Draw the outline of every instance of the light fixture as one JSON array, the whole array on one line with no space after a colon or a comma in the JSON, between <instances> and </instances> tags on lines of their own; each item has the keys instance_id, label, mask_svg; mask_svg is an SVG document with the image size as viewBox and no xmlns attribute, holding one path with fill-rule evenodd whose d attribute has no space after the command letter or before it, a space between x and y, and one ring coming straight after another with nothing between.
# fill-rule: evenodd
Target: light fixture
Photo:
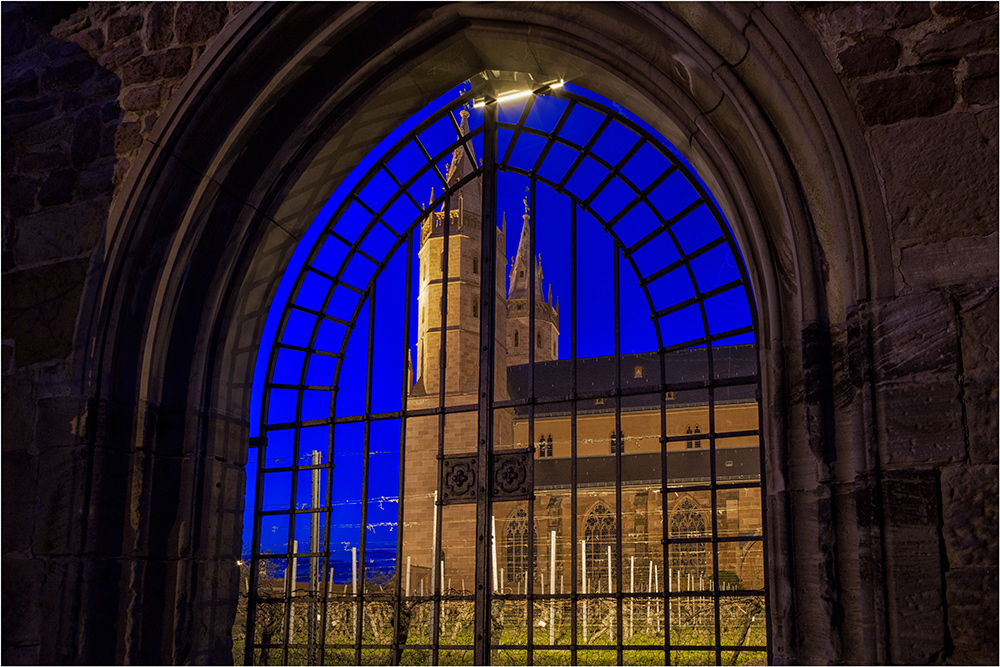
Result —
<instances>
[{"instance_id":1,"label":"light fixture","mask_svg":"<svg viewBox=\"0 0 1000 667\"><path fill-rule=\"evenodd\" d=\"M495 102L501 103L525 97L534 93L543 92L547 90L553 90L561 88L565 85L565 81L561 79L557 79L544 84L536 90L527 89L502 93L496 97ZM478 98L473 101L473 109L483 108L487 102L486 98Z\"/></svg>"}]
</instances>

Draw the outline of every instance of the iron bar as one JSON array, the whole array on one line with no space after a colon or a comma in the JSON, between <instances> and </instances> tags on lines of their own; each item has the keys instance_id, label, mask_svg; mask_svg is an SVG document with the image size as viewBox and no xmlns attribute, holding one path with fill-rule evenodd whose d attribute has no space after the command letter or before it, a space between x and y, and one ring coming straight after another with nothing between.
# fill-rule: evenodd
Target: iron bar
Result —
<instances>
[{"instance_id":1,"label":"iron bar","mask_svg":"<svg viewBox=\"0 0 1000 667\"><path fill-rule=\"evenodd\" d=\"M368 492L370 477L370 456L371 420L366 418L371 414L373 381L375 328L376 324L376 295L375 284L371 285L369 297L369 318L367 371L365 395L365 411L366 419L364 424L362 471L361 510L361 532L359 537L357 580L358 592L355 602L356 614L355 618L356 646L355 654L356 664L361 664L361 647L363 634L366 574Z\"/></svg>"},{"instance_id":2,"label":"iron bar","mask_svg":"<svg viewBox=\"0 0 1000 667\"><path fill-rule=\"evenodd\" d=\"M491 635L492 589L487 584L490 580L490 543L486 536L492 536L489 528L492 515L492 492L489 473L492 469L494 371L493 336L496 314L494 279L497 271L495 267L497 187L496 156L496 127L497 105L493 103L484 106L483 141L483 170L481 223L482 228L480 256L483 276L491 276L490 280L482 280L480 287L480 346L479 383L478 444L477 473L480 485L477 504L475 594L475 635L474 664L487 666L491 661Z\"/></svg>"}]
</instances>

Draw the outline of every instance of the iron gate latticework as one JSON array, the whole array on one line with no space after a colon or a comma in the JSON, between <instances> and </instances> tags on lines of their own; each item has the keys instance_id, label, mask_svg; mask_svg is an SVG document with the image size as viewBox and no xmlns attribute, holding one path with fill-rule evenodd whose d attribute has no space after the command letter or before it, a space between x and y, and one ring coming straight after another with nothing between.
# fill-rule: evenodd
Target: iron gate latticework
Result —
<instances>
[{"instance_id":1,"label":"iron gate latticework","mask_svg":"<svg viewBox=\"0 0 1000 667\"><path fill-rule=\"evenodd\" d=\"M652 128L619 106L581 88L513 73L487 72L417 114L389 137L335 195L333 214L317 220L314 245L294 274L287 299L272 306L277 325L262 388L259 446L251 450L253 521L247 583L245 664L571 662L722 662L768 660L763 492L755 307L739 249L714 201L689 167ZM524 202L515 253L508 268L507 213L516 198ZM696 503L706 520L680 532L670 530L681 519ZM689 449L688 425L699 419L702 447ZM672 564L688 563L698 553L698 581ZM555 258L549 275L542 271L539 247ZM602 585L587 582L599 567Z\"/></svg>"}]
</instances>

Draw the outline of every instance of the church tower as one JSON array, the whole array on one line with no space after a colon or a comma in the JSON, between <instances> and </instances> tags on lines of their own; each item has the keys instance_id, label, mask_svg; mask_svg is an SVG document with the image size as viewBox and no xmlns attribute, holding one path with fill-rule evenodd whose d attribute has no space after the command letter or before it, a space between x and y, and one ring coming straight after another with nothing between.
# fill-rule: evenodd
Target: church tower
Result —
<instances>
[{"instance_id":1,"label":"church tower","mask_svg":"<svg viewBox=\"0 0 1000 667\"><path fill-rule=\"evenodd\" d=\"M477 392L479 377L480 288L483 271L480 255L482 236L482 182L477 178L452 194L448 208L443 204L422 222L419 255L418 338L411 397L439 395L441 377L442 308L447 293L445 393L450 396ZM494 280L497 286L496 349L496 368L497 390L506 395L506 303L502 288L506 263L502 250L505 243L505 229L497 229L497 259ZM454 152L446 177L449 187L475 171L475 154L471 156L460 146ZM462 109L460 129L463 137L469 131L468 110ZM448 225L447 274L445 279L445 230Z\"/></svg>"},{"instance_id":2,"label":"church tower","mask_svg":"<svg viewBox=\"0 0 1000 667\"><path fill-rule=\"evenodd\" d=\"M534 341L529 340L530 284L530 212L525 211L518 247L509 278L510 287L507 298L507 365L512 366L529 363L529 346L534 346L534 362L542 362L558 359L559 318L558 301L553 302L551 283L548 288L548 299L543 298L543 271L540 255L536 258L534 283L535 303Z\"/></svg>"},{"instance_id":3,"label":"church tower","mask_svg":"<svg viewBox=\"0 0 1000 667\"><path fill-rule=\"evenodd\" d=\"M480 287L485 274L480 254L483 233L496 233L497 255L490 277L495 288L494 400L507 400L506 268L504 228L482 229L482 181L478 177L452 193L448 205L439 206L422 221L419 252L418 332L412 377L407 403L409 410L437 410L440 405L443 380L445 408L457 408L446 413L442 426L440 414L409 417L406 424L404 535L404 556L412 593L431 590L441 572L432 572L433 553L439 553L445 577L455 573L455 584L474 571L475 543L468 527L476 525L475 504L454 504L441 508L441 544L436 543L439 472L439 452L443 447L444 456L468 454L477 450L481 321ZM455 149L445 177L449 188L470 175L478 168L470 141L467 152L463 146ZM496 411L494 441L496 447L511 446L513 426L503 411ZM460 135L469 133L469 111L461 109ZM447 268L444 262L447 230ZM446 354L442 373L442 350Z\"/></svg>"}]
</instances>

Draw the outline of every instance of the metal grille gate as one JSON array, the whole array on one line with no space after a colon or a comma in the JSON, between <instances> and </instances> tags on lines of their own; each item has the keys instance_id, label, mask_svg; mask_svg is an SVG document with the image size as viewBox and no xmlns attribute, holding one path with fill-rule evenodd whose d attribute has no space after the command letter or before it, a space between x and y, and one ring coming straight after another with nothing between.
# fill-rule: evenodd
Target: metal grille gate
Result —
<instances>
[{"instance_id":1,"label":"metal grille gate","mask_svg":"<svg viewBox=\"0 0 1000 667\"><path fill-rule=\"evenodd\" d=\"M757 363L753 299L738 248L711 197L689 169L648 126L615 105L582 89L505 73L484 73L473 85L415 123L365 172L324 227L284 304L267 371L257 446L253 533L247 584L245 664L569 662L729 663L768 660ZM552 328L536 315L544 305L536 249L540 187L568 199L569 355L560 359L541 344ZM580 230L586 218L611 236L611 354L596 359L578 356L583 304ZM499 174L516 174L527 182L522 240L528 258L521 276L526 317L518 316L494 279L506 261L497 226ZM402 293L402 387L393 410L378 405L376 287ZM399 434L392 455L398 485L394 557L371 558L376 513L372 492L385 468L372 469L386 425ZM636 313L623 311L621 277L633 272L655 332L655 347L646 353L623 353L623 325L631 327ZM514 507L527 516L527 556L508 583L497 560L497 519ZM473 546L455 544L452 506L474 503L476 520L465 529ZM602 506L615 533L609 538L583 540L588 515ZM433 363L411 362L414 282L420 286L418 349ZM410 584L412 551L432 552L417 589ZM351 338L368 334L357 378L348 366ZM353 530L350 576L335 558L337 542ZM455 364L459 384L466 364L475 370L474 389L448 392ZM402 289L383 280L394 258L405 263ZM354 496L338 496L345 466L360 479ZM497 357L526 345L521 365L498 368ZM472 584L454 588L444 574L447 559L455 577L467 572ZM672 531L670 518L680 512L699 530ZM419 500L412 487L431 479L432 501ZM466 303L462 285L480 276L473 303ZM454 426L464 417L474 420L474 441ZM504 341L497 336L513 320L525 327ZM412 519L424 502L433 516L429 524ZM425 205L420 194L429 184L442 190ZM746 309L742 320L720 315L724 307ZM606 441L589 436L590 421L600 422ZM480 211L465 207L476 199L468 187L481 186ZM480 240L462 229L479 216ZM476 317L474 349L463 325ZM433 459L430 478L418 467L427 456ZM353 381L358 405L344 408ZM732 266L708 274L724 256ZM267 530L288 540L267 544ZM466 547L473 561L450 556ZM697 561L698 570L670 565ZM700 441L690 440L692 418Z\"/></svg>"}]
</instances>

